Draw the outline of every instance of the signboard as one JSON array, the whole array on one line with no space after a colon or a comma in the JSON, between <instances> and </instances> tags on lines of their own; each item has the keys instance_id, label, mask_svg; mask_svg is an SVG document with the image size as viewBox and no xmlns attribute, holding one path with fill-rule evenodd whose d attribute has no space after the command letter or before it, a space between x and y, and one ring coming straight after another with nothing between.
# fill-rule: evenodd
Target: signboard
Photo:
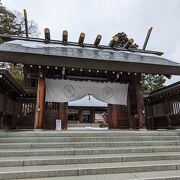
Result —
<instances>
[{"instance_id":1,"label":"signboard","mask_svg":"<svg viewBox=\"0 0 180 180\"><path fill-rule=\"evenodd\" d=\"M62 130L61 125L61 120L60 119L56 119L56 130Z\"/></svg>"}]
</instances>

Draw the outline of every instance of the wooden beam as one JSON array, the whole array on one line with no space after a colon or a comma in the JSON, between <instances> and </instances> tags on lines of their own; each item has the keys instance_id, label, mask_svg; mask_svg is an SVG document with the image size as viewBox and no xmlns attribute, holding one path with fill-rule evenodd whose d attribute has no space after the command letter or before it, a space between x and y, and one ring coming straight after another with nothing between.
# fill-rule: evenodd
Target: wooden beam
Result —
<instances>
[{"instance_id":1,"label":"wooden beam","mask_svg":"<svg viewBox=\"0 0 180 180\"><path fill-rule=\"evenodd\" d=\"M124 48L129 49L133 43L134 41L135 40L131 39L127 41L123 47Z\"/></svg>"},{"instance_id":2,"label":"wooden beam","mask_svg":"<svg viewBox=\"0 0 180 180\"><path fill-rule=\"evenodd\" d=\"M145 50L150 36L153 28L152 27L148 30L147 34L144 44L142 50Z\"/></svg>"},{"instance_id":3,"label":"wooden beam","mask_svg":"<svg viewBox=\"0 0 180 180\"><path fill-rule=\"evenodd\" d=\"M66 77L67 79L71 79L84 80L90 80L97 81L95 80L100 81L106 81L109 79L107 78L99 77L95 77L81 76L75 76L67 75Z\"/></svg>"},{"instance_id":4,"label":"wooden beam","mask_svg":"<svg viewBox=\"0 0 180 180\"><path fill-rule=\"evenodd\" d=\"M65 30L64 29L62 37L62 41L65 43L67 43L68 39L68 32L69 31Z\"/></svg>"},{"instance_id":5,"label":"wooden beam","mask_svg":"<svg viewBox=\"0 0 180 180\"><path fill-rule=\"evenodd\" d=\"M44 111L45 97L45 80L44 75L42 78L42 76L40 77L39 75L38 80L37 95L36 105L35 120L34 125L34 129L39 129L43 128L43 115Z\"/></svg>"},{"instance_id":6,"label":"wooden beam","mask_svg":"<svg viewBox=\"0 0 180 180\"><path fill-rule=\"evenodd\" d=\"M118 32L115 36L119 37L118 38L118 44L120 45L121 43L121 46L128 41L128 39L127 35L123 32L119 33Z\"/></svg>"},{"instance_id":7,"label":"wooden beam","mask_svg":"<svg viewBox=\"0 0 180 180\"><path fill-rule=\"evenodd\" d=\"M94 45L97 46L99 45L102 38L102 37L99 33L99 36L98 34L95 40Z\"/></svg>"},{"instance_id":8,"label":"wooden beam","mask_svg":"<svg viewBox=\"0 0 180 180\"><path fill-rule=\"evenodd\" d=\"M80 35L79 39L78 44L82 45L84 42L85 37L85 33L83 32L81 32Z\"/></svg>"},{"instance_id":9,"label":"wooden beam","mask_svg":"<svg viewBox=\"0 0 180 180\"><path fill-rule=\"evenodd\" d=\"M28 26L27 13L26 9L24 9L24 18L25 26L26 38L28 38L29 37L28 32Z\"/></svg>"},{"instance_id":10,"label":"wooden beam","mask_svg":"<svg viewBox=\"0 0 180 180\"><path fill-rule=\"evenodd\" d=\"M44 31L45 40L44 41L45 43L49 43L50 41L50 32L49 28L45 28Z\"/></svg>"},{"instance_id":11,"label":"wooden beam","mask_svg":"<svg viewBox=\"0 0 180 180\"><path fill-rule=\"evenodd\" d=\"M109 45L110 47L114 47L116 43L117 43L119 39L118 36L114 36L113 38L114 39L110 41Z\"/></svg>"}]
</instances>

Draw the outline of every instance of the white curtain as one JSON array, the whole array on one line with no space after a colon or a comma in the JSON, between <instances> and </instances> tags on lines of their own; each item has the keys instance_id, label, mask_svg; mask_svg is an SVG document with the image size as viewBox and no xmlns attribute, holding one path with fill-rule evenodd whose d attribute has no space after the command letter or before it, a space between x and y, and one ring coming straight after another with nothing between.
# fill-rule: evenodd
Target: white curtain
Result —
<instances>
[{"instance_id":1,"label":"white curtain","mask_svg":"<svg viewBox=\"0 0 180 180\"><path fill-rule=\"evenodd\" d=\"M80 99L89 94L90 95L103 102L109 103L110 104L114 104L127 105L128 84L124 84L105 82L104 83L98 82L82 81L62 80L58 80L46 79L46 97L45 101L48 102L68 102Z\"/></svg>"}]
</instances>

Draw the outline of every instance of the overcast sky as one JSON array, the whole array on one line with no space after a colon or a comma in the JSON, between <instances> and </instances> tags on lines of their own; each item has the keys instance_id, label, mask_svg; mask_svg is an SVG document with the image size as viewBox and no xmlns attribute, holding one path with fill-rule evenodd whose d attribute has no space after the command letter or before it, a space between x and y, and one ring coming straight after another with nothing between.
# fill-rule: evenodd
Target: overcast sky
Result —
<instances>
[{"instance_id":1,"label":"overcast sky","mask_svg":"<svg viewBox=\"0 0 180 180\"><path fill-rule=\"evenodd\" d=\"M141 47L142 47L148 28L152 26L154 28L148 44L147 49L151 50L162 51L165 53L163 56L172 60L180 63L180 0L1 0L4 6L11 10L15 10L23 12L23 9L27 9L29 19L33 19L37 23L42 37L44 27L49 27L51 31L51 37L54 39L61 39L63 29L69 30L69 41L77 41L79 36L80 32L85 32L86 34L85 42L89 43L93 43L97 34L101 34L103 36L102 40L102 44L108 44L114 34L121 32L125 32L130 37L134 38L135 42ZM170 80L168 80L166 84L172 83L180 80L180 77L175 76Z\"/></svg>"}]
</instances>

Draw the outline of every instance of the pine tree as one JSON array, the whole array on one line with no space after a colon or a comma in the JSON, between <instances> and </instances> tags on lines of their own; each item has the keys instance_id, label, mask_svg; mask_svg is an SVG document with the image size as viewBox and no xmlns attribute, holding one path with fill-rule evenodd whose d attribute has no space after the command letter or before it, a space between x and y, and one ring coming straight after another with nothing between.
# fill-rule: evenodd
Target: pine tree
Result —
<instances>
[{"instance_id":1,"label":"pine tree","mask_svg":"<svg viewBox=\"0 0 180 180\"><path fill-rule=\"evenodd\" d=\"M161 88L164 87L164 82L165 84L166 79L164 75L155 75L149 74L147 75L143 74L142 77L143 88L144 94L148 94L153 91Z\"/></svg>"}]
</instances>

